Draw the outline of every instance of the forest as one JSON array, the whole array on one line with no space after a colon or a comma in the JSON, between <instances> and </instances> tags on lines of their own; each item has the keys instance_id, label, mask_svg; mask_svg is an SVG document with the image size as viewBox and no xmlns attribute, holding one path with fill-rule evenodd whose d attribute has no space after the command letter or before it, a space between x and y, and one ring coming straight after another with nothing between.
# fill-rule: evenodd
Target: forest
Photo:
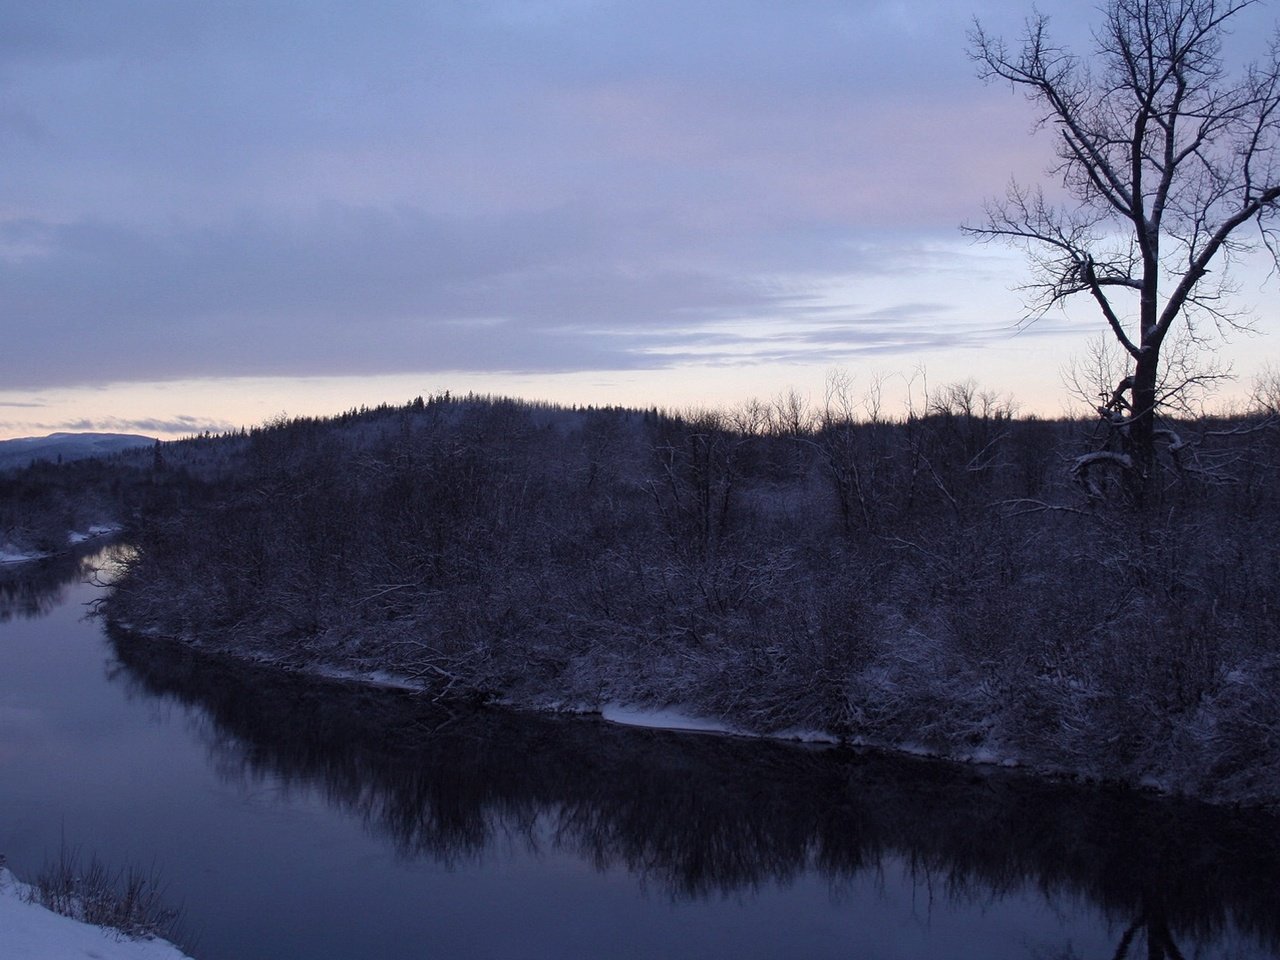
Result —
<instances>
[{"instance_id":1,"label":"forest","mask_svg":"<svg viewBox=\"0 0 1280 960\"><path fill-rule=\"evenodd\" d=\"M946 385L897 416L837 377L817 404L793 394L720 412L558 407L503 398L443 395L326 418L281 419L244 433L174 442L79 470L87 499L125 523L121 568L102 611L114 625L282 669L409 686L442 703L461 700L524 708L591 711L611 703L676 707L753 734L807 735L1182 793L1215 802L1273 805L1280 797L1280 662L1276 625L1280 578L1280 421L1273 391L1234 416L1165 422L1178 441L1163 448L1158 472L1135 503L1121 476L1082 469L1106 441L1097 422L1016 416L1010 404L969 384ZM18 471L0 485L1 510L32 484Z\"/></svg>"}]
</instances>

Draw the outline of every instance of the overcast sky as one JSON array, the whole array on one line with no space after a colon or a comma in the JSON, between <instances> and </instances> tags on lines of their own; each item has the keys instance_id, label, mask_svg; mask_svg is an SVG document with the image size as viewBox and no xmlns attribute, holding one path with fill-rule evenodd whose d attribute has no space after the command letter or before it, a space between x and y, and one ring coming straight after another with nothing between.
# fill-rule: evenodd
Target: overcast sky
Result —
<instances>
[{"instance_id":1,"label":"overcast sky","mask_svg":"<svg viewBox=\"0 0 1280 960\"><path fill-rule=\"evenodd\" d=\"M968 243L956 230L1013 176L1035 182L1049 157L1048 139L1032 136L1030 108L1004 86L984 86L967 58L965 34L976 14L990 31L1015 37L1031 4L1022 0L681 0L420 0L413 2L102 0L0 0L0 437L96 427L164 435L257 422L276 413L325 413L441 389L479 389L580 402L725 403L794 388L819 396L826 371L848 370L858 382L925 369L932 380L971 376L1033 409L1058 413L1067 403L1056 371L1098 328L1091 317L1050 318L1018 335L1015 284L1026 276L1016 254ZM1275 353L1275 290L1244 284L1263 332L1240 353L1245 367ZM1090 19L1083 4L1042 1L1062 37L1085 50ZM1243 24L1259 34L1272 16L1265 9Z\"/></svg>"}]
</instances>

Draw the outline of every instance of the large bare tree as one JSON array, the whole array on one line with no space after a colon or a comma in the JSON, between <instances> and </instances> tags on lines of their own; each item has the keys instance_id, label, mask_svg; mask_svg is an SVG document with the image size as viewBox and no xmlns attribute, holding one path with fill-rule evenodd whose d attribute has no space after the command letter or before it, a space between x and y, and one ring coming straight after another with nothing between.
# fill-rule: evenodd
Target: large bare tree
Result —
<instances>
[{"instance_id":1,"label":"large bare tree","mask_svg":"<svg viewBox=\"0 0 1280 960\"><path fill-rule=\"evenodd\" d=\"M1240 255L1263 245L1280 267L1280 244L1274 231L1280 193L1280 43L1273 42L1267 59L1229 74L1221 46L1234 17L1258 0L1110 0L1103 10L1091 57L1082 59L1052 41L1044 14L1031 16L1020 43L1013 49L975 23L970 48L983 79L1009 81L1040 108L1039 128L1051 130L1057 141L1056 173L1062 185L1050 198L1042 188L1012 184L1004 200L987 204L985 222L963 228L979 238L1005 240L1026 250L1032 269L1028 303L1032 318L1077 296L1091 298L1130 361L1130 371L1098 405L1117 442L1076 465L1081 469L1118 467L1136 492L1147 488L1162 435L1157 413L1176 384L1162 384L1162 349L1177 336L1197 338L1248 322L1233 306L1227 267Z\"/></svg>"}]
</instances>

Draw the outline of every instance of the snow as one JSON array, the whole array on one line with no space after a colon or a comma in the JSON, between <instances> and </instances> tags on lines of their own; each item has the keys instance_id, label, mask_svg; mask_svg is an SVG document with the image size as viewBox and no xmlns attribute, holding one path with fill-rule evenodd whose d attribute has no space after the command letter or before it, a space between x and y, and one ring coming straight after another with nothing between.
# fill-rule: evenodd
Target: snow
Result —
<instances>
[{"instance_id":1,"label":"snow","mask_svg":"<svg viewBox=\"0 0 1280 960\"><path fill-rule=\"evenodd\" d=\"M19 564L47 558L54 555L47 552L40 552L20 551L11 544L0 543L0 565L11 564ZM118 525L93 525L83 532L75 531L69 532L66 537L68 546L76 546L100 537L119 533L123 528Z\"/></svg>"},{"instance_id":2,"label":"snow","mask_svg":"<svg viewBox=\"0 0 1280 960\"><path fill-rule=\"evenodd\" d=\"M17 564L29 562L47 556L47 554L24 552L18 552L9 545L0 546L0 564Z\"/></svg>"},{"instance_id":3,"label":"snow","mask_svg":"<svg viewBox=\"0 0 1280 960\"><path fill-rule=\"evenodd\" d=\"M123 528L118 525L93 525L85 532L73 532L68 535L68 542L72 545L77 545L102 536L119 533Z\"/></svg>"},{"instance_id":4,"label":"snow","mask_svg":"<svg viewBox=\"0 0 1280 960\"><path fill-rule=\"evenodd\" d=\"M16 880L10 871L0 866L0 956L8 960L74 960L79 957L97 960L190 960L173 945L160 939L133 940L111 931L56 914L26 900L27 886Z\"/></svg>"},{"instance_id":5,"label":"snow","mask_svg":"<svg viewBox=\"0 0 1280 960\"><path fill-rule=\"evenodd\" d=\"M601 706L601 717L606 721L623 725L678 731L724 733L735 733L739 732L723 722L691 716L673 708L660 708L644 707L612 703Z\"/></svg>"},{"instance_id":6,"label":"snow","mask_svg":"<svg viewBox=\"0 0 1280 960\"><path fill-rule=\"evenodd\" d=\"M602 706L599 711L603 720L622 725L681 732L713 733L772 740L831 745L839 743L839 738L823 731L792 729L766 735L752 733L737 728L722 721L696 716L676 707L653 707L610 703Z\"/></svg>"},{"instance_id":7,"label":"snow","mask_svg":"<svg viewBox=\"0 0 1280 960\"><path fill-rule=\"evenodd\" d=\"M775 735L771 739L812 744L835 745L841 743L840 738L828 732L818 730L796 729L783 730Z\"/></svg>"},{"instance_id":8,"label":"snow","mask_svg":"<svg viewBox=\"0 0 1280 960\"><path fill-rule=\"evenodd\" d=\"M364 671L353 669L346 669L330 664L320 664L306 667L298 672L324 679L342 682L356 683L371 687L419 692L423 689L423 684L407 677L381 670ZM258 662L270 663L264 659Z\"/></svg>"}]
</instances>

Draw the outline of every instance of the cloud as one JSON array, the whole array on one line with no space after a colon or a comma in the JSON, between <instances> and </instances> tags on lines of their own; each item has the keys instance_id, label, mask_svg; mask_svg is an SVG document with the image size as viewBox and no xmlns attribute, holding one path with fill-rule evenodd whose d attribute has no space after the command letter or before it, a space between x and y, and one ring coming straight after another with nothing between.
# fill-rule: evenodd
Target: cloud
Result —
<instances>
[{"instance_id":1,"label":"cloud","mask_svg":"<svg viewBox=\"0 0 1280 960\"><path fill-rule=\"evenodd\" d=\"M81 432L138 433L145 435L161 434L196 435L204 433L220 434L236 429L231 423L201 417L178 415L168 419L150 418L140 418L134 419L113 417L97 418L82 418L64 421L51 428L58 431Z\"/></svg>"},{"instance_id":2,"label":"cloud","mask_svg":"<svg viewBox=\"0 0 1280 960\"><path fill-rule=\"evenodd\" d=\"M919 352L989 342L1012 331L991 305L1013 280L1008 263L957 245L955 227L1015 172L1034 179L1051 145L1026 135L1032 118L1022 101L976 80L964 49L970 9L939 1L711 0L622 3L587 0L485 0L471 4L265 0L248 6L157 4L143 17L125 0L0 5L0 132L9 133L0 203L0 292L7 332L0 377L9 389L192 377L306 376L450 370L524 373L638 369L682 363L754 363L762 356L832 360L868 352ZM979 0L973 6L995 28L1016 34L1027 5L1013 0Z\"/></svg>"},{"instance_id":3,"label":"cloud","mask_svg":"<svg viewBox=\"0 0 1280 960\"><path fill-rule=\"evenodd\" d=\"M575 208L481 220L453 221L411 210L391 211L332 207L304 221L240 219L226 225L161 231L95 222L63 224L25 220L0 224L0 248L23 251L0 259L0 297L14 308L10 346L0 358L0 374L13 389L71 382L153 380L222 375L310 375L448 370L559 371L632 368L662 362L659 347L698 335L748 343L756 326L770 326L780 335L796 325L842 322L851 341L903 314L903 305L860 316L846 301L823 302L817 292L824 275L766 274L772 258L731 240L717 245L674 229L656 240L641 229ZM902 243L860 250L845 244L843 278L937 269L938 253L900 237Z\"/></svg>"}]
</instances>

